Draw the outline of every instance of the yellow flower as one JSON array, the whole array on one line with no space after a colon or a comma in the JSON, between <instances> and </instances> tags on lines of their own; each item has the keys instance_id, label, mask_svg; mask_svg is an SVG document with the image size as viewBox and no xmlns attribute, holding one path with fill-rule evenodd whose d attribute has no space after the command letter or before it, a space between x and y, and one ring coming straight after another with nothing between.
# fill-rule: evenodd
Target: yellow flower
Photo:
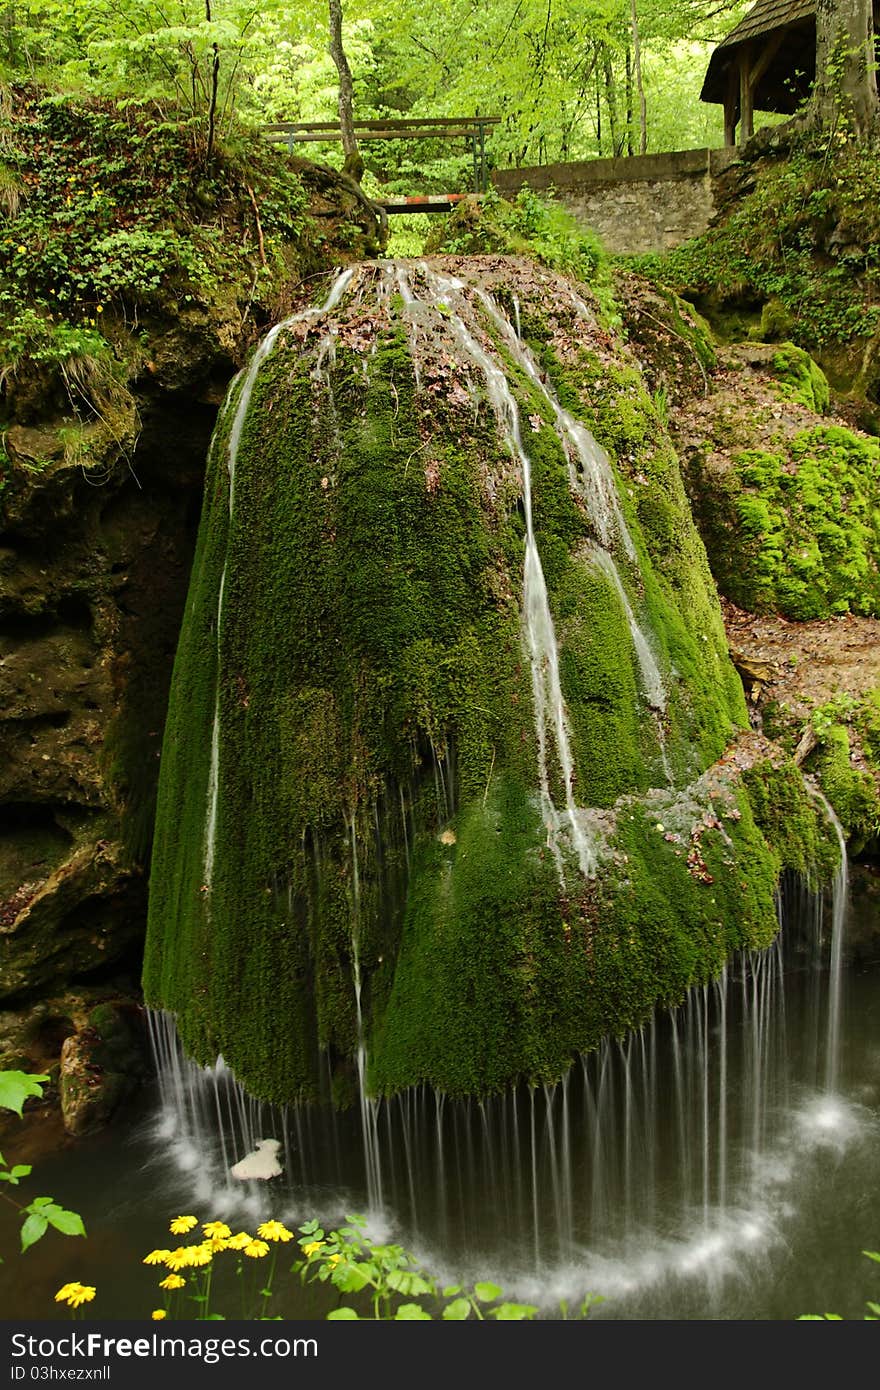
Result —
<instances>
[{"instance_id":1,"label":"yellow flower","mask_svg":"<svg viewBox=\"0 0 880 1390\"><path fill-rule=\"evenodd\" d=\"M323 1248L323 1242L317 1241L307 1243L303 1247L303 1253L308 1257L315 1253Z\"/></svg>"},{"instance_id":2,"label":"yellow flower","mask_svg":"<svg viewBox=\"0 0 880 1390\"><path fill-rule=\"evenodd\" d=\"M257 1234L267 1240L285 1243L293 1239L293 1233L288 1230L283 1224L275 1220L270 1220L263 1223L257 1227Z\"/></svg>"},{"instance_id":3,"label":"yellow flower","mask_svg":"<svg viewBox=\"0 0 880 1390\"><path fill-rule=\"evenodd\" d=\"M95 1287L82 1285L78 1283L67 1283L55 1295L55 1302L66 1302L70 1307L75 1308L94 1299L96 1291Z\"/></svg>"},{"instance_id":4,"label":"yellow flower","mask_svg":"<svg viewBox=\"0 0 880 1390\"><path fill-rule=\"evenodd\" d=\"M173 1273L168 1275L159 1283L159 1287L168 1290L175 1290L184 1287L186 1283L185 1278Z\"/></svg>"},{"instance_id":5,"label":"yellow flower","mask_svg":"<svg viewBox=\"0 0 880 1390\"><path fill-rule=\"evenodd\" d=\"M22 254L26 252L27 248L23 245L19 245L17 249L18 253Z\"/></svg>"},{"instance_id":6,"label":"yellow flower","mask_svg":"<svg viewBox=\"0 0 880 1390\"><path fill-rule=\"evenodd\" d=\"M167 1316L167 1311L164 1309L157 1309L152 1312L151 1316L153 1320L164 1320Z\"/></svg>"},{"instance_id":7,"label":"yellow flower","mask_svg":"<svg viewBox=\"0 0 880 1390\"><path fill-rule=\"evenodd\" d=\"M341 1254L334 1254L328 1257L327 1263L332 1267L339 1263L341 1259Z\"/></svg>"},{"instance_id":8,"label":"yellow flower","mask_svg":"<svg viewBox=\"0 0 880 1390\"><path fill-rule=\"evenodd\" d=\"M229 1240L221 1237L214 1236L209 1239L202 1242L202 1246L208 1249L213 1253L229 1248Z\"/></svg>"},{"instance_id":9,"label":"yellow flower","mask_svg":"<svg viewBox=\"0 0 880 1390\"><path fill-rule=\"evenodd\" d=\"M103 313L104 309L105 308L101 305L97 305L99 306L96 306L96 313L100 314Z\"/></svg>"},{"instance_id":10,"label":"yellow flower","mask_svg":"<svg viewBox=\"0 0 880 1390\"><path fill-rule=\"evenodd\" d=\"M165 1264L171 1252L166 1249L157 1249L152 1251L144 1258L142 1262L148 1265Z\"/></svg>"},{"instance_id":11,"label":"yellow flower","mask_svg":"<svg viewBox=\"0 0 880 1390\"><path fill-rule=\"evenodd\" d=\"M190 1215L183 1215L175 1218L171 1221L169 1229L172 1234L186 1234L198 1224L197 1217Z\"/></svg>"},{"instance_id":12,"label":"yellow flower","mask_svg":"<svg viewBox=\"0 0 880 1390\"><path fill-rule=\"evenodd\" d=\"M175 1272L183 1268L189 1267L191 1263L189 1251L191 1247L180 1247L168 1253L164 1262L169 1269Z\"/></svg>"},{"instance_id":13,"label":"yellow flower","mask_svg":"<svg viewBox=\"0 0 880 1390\"><path fill-rule=\"evenodd\" d=\"M227 1242L227 1248L240 1251L244 1249L254 1238L247 1233L242 1231L231 1237Z\"/></svg>"},{"instance_id":14,"label":"yellow flower","mask_svg":"<svg viewBox=\"0 0 880 1390\"><path fill-rule=\"evenodd\" d=\"M191 1266L196 1267L207 1265L211 1262L213 1253L210 1240L196 1245L192 1245L185 1247L188 1257L187 1263Z\"/></svg>"},{"instance_id":15,"label":"yellow flower","mask_svg":"<svg viewBox=\"0 0 880 1390\"><path fill-rule=\"evenodd\" d=\"M249 1242L244 1248L244 1254L253 1258L259 1258L268 1254L269 1246L265 1241L254 1239Z\"/></svg>"},{"instance_id":16,"label":"yellow flower","mask_svg":"<svg viewBox=\"0 0 880 1390\"><path fill-rule=\"evenodd\" d=\"M226 1223L218 1221L211 1221L213 1222L203 1223L203 1229L205 1236L214 1238L227 1239L232 1235L231 1229Z\"/></svg>"}]
</instances>

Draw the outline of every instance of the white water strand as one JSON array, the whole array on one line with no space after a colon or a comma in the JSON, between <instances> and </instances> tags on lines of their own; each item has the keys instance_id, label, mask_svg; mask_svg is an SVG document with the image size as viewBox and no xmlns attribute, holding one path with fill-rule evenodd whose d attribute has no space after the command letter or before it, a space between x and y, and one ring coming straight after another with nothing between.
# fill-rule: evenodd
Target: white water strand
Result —
<instances>
[{"instance_id":1,"label":"white water strand","mask_svg":"<svg viewBox=\"0 0 880 1390\"><path fill-rule=\"evenodd\" d=\"M259 370L273 349L281 332L298 322L307 322L331 311L339 302L355 274L355 267L349 267L337 277L323 303L298 312L273 327L259 345L247 369L237 374L230 387L220 413L220 421L225 417L238 390L237 403L227 445L226 463L229 482L229 525L231 529L234 510L235 475L242 432ZM204 840L203 883L205 891L210 894L213 882L219 792L220 710L220 639L228 556L228 547L219 587L215 627L217 663ZM323 340L318 364L320 370L327 352Z\"/></svg>"},{"instance_id":2,"label":"white water strand","mask_svg":"<svg viewBox=\"0 0 880 1390\"><path fill-rule=\"evenodd\" d=\"M476 293L495 324L503 334L515 360L539 390L552 408L558 433L568 462L572 486L585 502L602 544L607 549L612 549L617 537L630 561L637 562L637 553L618 501L616 482L609 457L585 426L565 409L541 372L533 355L491 295L478 288ZM575 467L573 455L578 459L581 471Z\"/></svg>"},{"instance_id":3,"label":"white water strand","mask_svg":"<svg viewBox=\"0 0 880 1390\"><path fill-rule=\"evenodd\" d=\"M582 874L589 878L596 872L596 852L586 832L573 793L575 774L559 673L558 647L547 592L533 527L530 460L522 442L518 407L503 370L474 339L460 315L450 311L447 316L462 352L477 366L485 381L490 401L509 448L521 467L526 531L524 571L524 603L534 703L542 807L550 845L561 881L565 878L558 840L560 831L566 823ZM461 281L440 276L422 264L419 270L439 303L455 302L463 285ZM565 814L559 815L550 788L549 735L553 739L564 786Z\"/></svg>"},{"instance_id":4,"label":"white water strand","mask_svg":"<svg viewBox=\"0 0 880 1390\"><path fill-rule=\"evenodd\" d=\"M845 835L835 811L824 795L817 788L814 793L823 806L835 832L840 852L840 859L832 885L832 922L829 973L825 1087L830 1093L837 1090L839 1079L839 1050L842 986L843 941L848 899L848 861Z\"/></svg>"},{"instance_id":5,"label":"white water strand","mask_svg":"<svg viewBox=\"0 0 880 1390\"><path fill-rule=\"evenodd\" d=\"M366 1083L367 1057L362 1009L362 984L359 949L360 925L360 880L355 819L353 815L348 825L351 850L352 880L352 960L357 1026L357 1063L359 1100L364 1151L368 1201L371 1209L378 1210L382 1205L382 1174L378 1127L378 1103L367 1094Z\"/></svg>"}]
</instances>

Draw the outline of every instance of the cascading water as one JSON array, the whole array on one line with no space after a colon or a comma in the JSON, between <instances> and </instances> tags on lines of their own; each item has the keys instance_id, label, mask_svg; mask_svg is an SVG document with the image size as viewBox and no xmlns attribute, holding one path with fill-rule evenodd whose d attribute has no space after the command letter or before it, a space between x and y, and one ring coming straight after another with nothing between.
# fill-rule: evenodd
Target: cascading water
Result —
<instances>
[{"instance_id":1,"label":"cascading water","mask_svg":"<svg viewBox=\"0 0 880 1390\"><path fill-rule=\"evenodd\" d=\"M714 982L692 987L680 1007L579 1057L556 1085L532 1084L465 1102L423 1085L382 1100L368 1094L369 975L364 976L360 845L365 834L381 844L378 802L360 816L350 801L345 816L351 966L356 1028L356 1103L340 1114L331 1104L335 1083L329 1048L323 1059L322 1102L277 1108L248 1097L222 1060L204 1070L183 1057L170 1015L151 1015L162 1094L163 1133L201 1198L210 1195L213 1211L265 1211L266 1186L236 1181L230 1170L267 1137L277 1140L283 1176L270 1185L273 1214L328 1219L362 1208L440 1268L504 1273L506 1285L538 1299L592 1287L627 1300L658 1284L749 1264L783 1240L803 1169L819 1146L861 1142L866 1114L848 1100L840 1057L845 857L833 892L830 978L789 1007L786 982L798 973L797 931L806 922L811 961L822 953L822 900L787 885L779 900L780 935L769 950L738 953ZM472 376L474 406L487 399L520 475L525 526L522 614L532 696L543 821L561 883L576 863L581 883L593 879L601 855L589 812L574 799L575 761L560 672L560 652L533 519L532 461L504 359L465 318L462 282L422 265L415 271L389 264L379 268L385 314L395 313L414 344L438 322ZM639 554L619 503L612 466L589 432L562 407L520 336L518 300L514 328L489 294L476 295L514 363L544 401L594 540L582 541L578 558L602 574L632 648L635 701L654 725L665 764L662 717L670 701L657 644L640 600ZM285 325L278 325L232 390L235 409L227 455L231 516L240 441L257 376ZM454 749L439 747L429 733L426 773L433 780L440 823L453 821L457 803ZM218 676L205 823L205 885L210 892L216 847L221 745ZM399 822L405 875L421 833L413 813L414 790L402 780L390 788L381 826ZM321 335L311 377L329 392L336 351L332 330ZM352 279L346 271L322 307L295 318L314 317L338 303ZM216 625L218 648L226 582L226 564L220 576ZM318 836L311 843L319 894L324 873ZM833 1113L820 1102L830 1090L837 1094ZM293 916L293 887L281 888Z\"/></svg>"},{"instance_id":2,"label":"cascading water","mask_svg":"<svg viewBox=\"0 0 880 1390\"><path fill-rule=\"evenodd\" d=\"M194 1190L217 1210L260 1209L257 1183L245 1194L229 1174L230 1163L268 1133L279 1140L285 1175L271 1201L294 1221L318 1213L330 1221L350 1209L366 1209L380 1230L392 1229L442 1270L501 1271L509 1286L542 1303L549 1293L570 1297L593 1289L635 1307L668 1282L703 1290L711 1277L721 1289L738 1271L756 1270L787 1242L801 1186L818 1180L823 1152L841 1153L871 1137L871 1114L839 1092L833 1114L825 1103L829 1038L817 1048L815 983L801 962L823 952L823 898L791 881L781 898L782 932L768 951L741 953L712 985L695 986L679 1007L579 1060L556 1086L524 1087L477 1101L455 1101L426 1087L374 1104L371 1148L356 1141L351 1114L337 1115L330 1106L273 1108L249 1099L222 1067L204 1070L182 1058L170 1020L152 1019L167 1133L174 1133L179 1156L194 1167ZM826 972L818 1008L830 1015L833 987ZM385 1204L371 1204L378 1184Z\"/></svg>"},{"instance_id":3,"label":"cascading water","mask_svg":"<svg viewBox=\"0 0 880 1390\"><path fill-rule=\"evenodd\" d=\"M542 799L549 844L562 877L563 873L559 834L565 823L582 873L588 877L595 872L596 850L585 827L573 793L575 771L559 674L559 660L554 626L533 525L530 460L522 439L518 407L503 370L476 341L458 313L449 315L462 353L477 367L483 377L490 400L509 449L520 465L526 528L523 601L531 670ZM435 304L444 304L464 287L461 281L441 276L422 264L421 272L429 288L435 292ZM551 790L550 760L554 751L559 763L565 801L565 817L557 810ZM395 276L407 309L419 303L405 274L398 269Z\"/></svg>"},{"instance_id":4,"label":"cascading water","mask_svg":"<svg viewBox=\"0 0 880 1390\"><path fill-rule=\"evenodd\" d=\"M839 1058L843 979L843 945L848 895L848 862L846 842L841 824L830 803L817 788L816 793L835 832L840 856L832 887L832 910L826 1053L826 1089L832 1094L838 1087L840 1062Z\"/></svg>"}]
</instances>

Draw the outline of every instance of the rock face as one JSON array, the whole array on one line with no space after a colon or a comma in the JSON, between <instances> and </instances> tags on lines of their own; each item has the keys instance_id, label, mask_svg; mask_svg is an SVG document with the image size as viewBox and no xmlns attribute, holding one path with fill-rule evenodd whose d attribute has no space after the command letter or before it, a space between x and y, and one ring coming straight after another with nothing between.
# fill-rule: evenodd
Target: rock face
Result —
<instances>
[{"instance_id":1,"label":"rock face","mask_svg":"<svg viewBox=\"0 0 880 1390\"><path fill-rule=\"evenodd\" d=\"M106 1003L91 1010L82 1029L66 1038L61 1050L60 1069L60 1089L62 1113L66 1130L72 1135L79 1136L102 1126L121 1102L130 1094L146 1073L147 1063L143 1022L140 1012L127 1007Z\"/></svg>"},{"instance_id":2,"label":"rock face","mask_svg":"<svg viewBox=\"0 0 880 1390\"><path fill-rule=\"evenodd\" d=\"M5 491L0 582L0 1007L29 1009L39 999L80 984L107 984L136 992L146 897L144 864L149 845L164 707L189 567L205 451L217 405L208 398L163 410L162 425L147 419L134 461L119 456L88 468L51 451L58 432L12 427L6 438L13 469ZM40 459L31 474L26 458Z\"/></svg>"},{"instance_id":3,"label":"rock face","mask_svg":"<svg viewBox=\"0 0 880 1390\"><path fill-rule=\"evenodd\" d=\"M718 970L735 947L767 945L777 930L773 891L781 866L822 862L824 836L797 769L748 729L742 686L728 657L720 609L669 437L636 363L584 289L527 262L492 257L364 265L336 285L326 311L298 316L276 332L232 393L215 436L164 741L144 978L147 1003L173 1012L187 1049L203 1063L221 1056L253 1094L275 1100L350 1095L366 1047L373 1090L388 1093L424 1081L456 1094L495 1090L518 1076L553 1080L603 1036L624 1031ZM772 828L772 849L754 816Z\"/></svg>"},{"instance_id":4,"label":"rock face","mask_svg":"<svg viewBox=\"0 0 880 1390\"><path fill-rule=\"evenodd\" d=\"M29 88L17 92L0 113L6 170L19 192L7 208L10 232L21 244L17 269L0 268L0 757L0 1065L11 1057L38 1070L56 1066L64 1034L78 1029L66 1060L72 1075L91 1065L81 1011L106 999L138 998L156 784L167 695L195 541L208 445L226 385L264 323L302 292L301 281L338 257L375 248L376 220L334 173L301 164L302 179L269 145L252 148L249 166L224 165L210 197L191 174L192 149L175 128L141 139L153 116L96 102L62 104ZM96 163L102 163L101 213L88 210ZM125 257L130 238L153 250ZM116 1083L107 1083L99 1110L105 1114ZM78 265L66 252L74 226ZM264 219L254 223L254 187Z\"/></svg>"}]
</instances>

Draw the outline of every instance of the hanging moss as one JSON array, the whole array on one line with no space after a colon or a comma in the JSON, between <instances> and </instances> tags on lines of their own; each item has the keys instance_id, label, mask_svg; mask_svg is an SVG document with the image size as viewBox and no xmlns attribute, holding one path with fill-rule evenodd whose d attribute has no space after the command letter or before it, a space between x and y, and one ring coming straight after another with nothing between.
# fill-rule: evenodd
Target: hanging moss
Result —
<instances>
[{"instance_id":1,"label":"hanging moss","mask_svg":"<svg viewBox=\"0 0 880 1390\"><path fill-rule=\"evenodd\" d=\"M354 304L337 312L332 353L321 322L286 329L257 376L237 455L231 516L226 413L212 451L196 562L175 669L162 761L145 974L146 1001L174 1012L186 1047L203 1063L221 1054L251 1092L270 1099L353 1098L358 1041L367 1043L370 1087L387 1093L424 1080L457 1095L497 1089L519 1076L550 1079L608 1032L621 1032L719 970L733 948L765 945L776 929L772 894L780 866L753 820L745 793L732 783L722 798L728 820L706 819L709 793L688 789L746 720L743 694L726 654L720 614L673 454L627 364L611 382L621 401L618 437L585 355L574 372L542 344L559 390L612 451L636 562L616 547L619 580L667 683L665 709L650 708L621 592L594 558L595 524L572 479L547 398L513 362L506 363L531 461L534 527L554 622L575 773L572 791L600 856L597 877L584 878L567 837L544 824L532 679L523 620L524 525L519 467L502 437L478 373L459 357L448 306L422 321L417 375L402 305L387 295L373 307ZM557 808L567 804L561 761L548 735L545 779ZM677 828L671 838L657 830L658 815ZM216 825L208 828L216 773ZM472 332L489 336L475 311Z\"/></svg>"}]
</instances>

